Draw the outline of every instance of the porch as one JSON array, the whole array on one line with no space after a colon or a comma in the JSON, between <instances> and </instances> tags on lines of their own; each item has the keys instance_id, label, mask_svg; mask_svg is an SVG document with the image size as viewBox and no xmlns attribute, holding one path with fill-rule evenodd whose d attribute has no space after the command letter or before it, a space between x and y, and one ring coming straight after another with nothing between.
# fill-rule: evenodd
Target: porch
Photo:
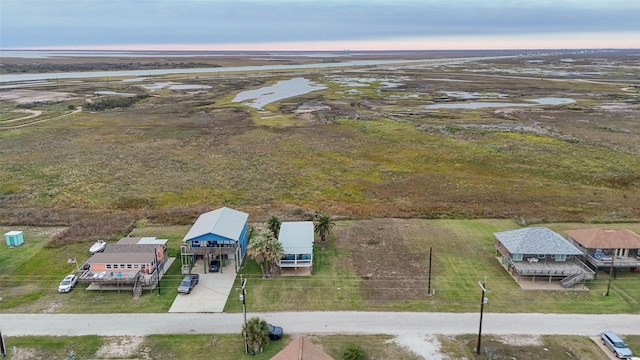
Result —
<instances>
[{"instance_id":1,"label":"porch","mask_svg":"<svg viewBox=\"0 0 640 360\"><path fill-rule=\"evenodd\" d=\"M93 272L90 270L86 270L78 274L78 282L88 284L86 290L101 290L133 291L137 286L141 290L151 290L155 289L167 270L176 258L165 258L168 260L159 265L156 270L151 273L146 273L142 271L133 271Z\"/></svg>"},{"instance_id":2,"label":"porch","mask_svg":"<svg viewBox=\"0 0 640 360\"><path fill-rule=\"evenodd\" d=\"M530 257L535 260L528 261L529 257L525 257L524 261L514 261L501 254L497 258L502 265L517 282L521 284L522 280L530 280L531 283L547 283L553 288L561 289L573 286L578 282L582 282L595 278L595 272L584 263L576 258L571 258L564 261L556 261L553 259L546 258ZM520 286L523 288L532 288L529 286Z\"/></svg>"},{"instance_id":3,"label":"porch","mask_svg":"<svg viewBox=\"0 0 640 360\"><path fill-rule=\"evenodd\" d=\"M609 268L613 266L615 268L640 268L640 256L636 253L632 255L626 256L616 256L606 255L603 253L599 253L595 251L589 251L586 255L587 262L597 269L600 268Z\"/></svg>"}]
</instances>

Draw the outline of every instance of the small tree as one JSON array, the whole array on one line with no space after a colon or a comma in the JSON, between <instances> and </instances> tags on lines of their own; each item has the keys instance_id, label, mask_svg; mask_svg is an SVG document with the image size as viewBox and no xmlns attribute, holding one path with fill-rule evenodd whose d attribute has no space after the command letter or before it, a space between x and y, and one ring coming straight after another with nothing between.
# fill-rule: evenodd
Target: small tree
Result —
<instances>
[{"instance_id":1,"label":"small tree","mask_svg":"<svg viewBox=\"0 0 640 360\"><path fill-rule=\"evenodd\" d=\"M267 245L265 235L264 237L262 233L255 236L251 237L247 249L247 255L256 261L260 265L263 276L263 279L266 275L266 269L265 265Z\"/></svg>"},{"instance_id":2,"label":"small tree","mask_svg":"<svg viewBox=\"0 0 640 360\"><path fill-rule=\"evenodd\" d=\"M343 355L343 360L364 360L366 357L366 355L360 346L356 344L352 343L350 344L349 344L347 349Z\"/></svg>"},{"instance_id":3,"label":"small tree","mask_svg":"<svg viewBox=\"0 0 640 360\"><path fill-rule=\"evenodd\" d=\"M281 223L282 223L278 217L274 215L269 218L267 225L268 223L268 227L272 232L273 234L276 239L279 238L279 232L281 227Z\"/></svg>"},{"instance_id":4,"label":"small tree","mask_svg":"<svg viewBox=\"0 0 640 360\"><path fill-rule=\"evenodd\" d=\"M322 214L317 217L316 222L314 228L315 233L319 235L322 242L326 242L326 237L332 232L332 228L334 224L329 215Z\"/></svg>"},{"instance_id":5,"label":"small tree","mask_svg":"<svg viewBox=\"0 0 640 360\"><path fill-rule=\"evenodd\" d=\"M260 264L263 278L271 277L271 267L284 256L282 246L278 240L274 238L270 230L264 230L258 235L251 238L247 251L248 255Z\"/></svg>"},{"instance_id":6,"label":"small tree","mask_svg":"<svg viewBox=\"0 0 640 360\"><path fill-rule=\"evenodd\" d=\"M252 347L254 352L258 351L269 343L269 330L268 325L266 321L257 317L251 317L247 322L246 327L243 327L243 331L245 332L247 340L247 344Z\"/></svg>"}]
</instances>

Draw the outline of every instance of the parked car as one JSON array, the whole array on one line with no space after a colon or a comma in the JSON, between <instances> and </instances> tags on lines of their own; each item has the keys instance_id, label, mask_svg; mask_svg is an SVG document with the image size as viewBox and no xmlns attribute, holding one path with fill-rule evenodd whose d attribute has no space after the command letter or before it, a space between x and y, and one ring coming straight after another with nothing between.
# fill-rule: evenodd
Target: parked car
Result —
<instances>
[{"instance_id":1,"label":"parked car","mask_svg":"<svg viewBox=\"0 0 640 360\"><path fill-rule=\"evenodd\" d=\"M211 260L210 264L209 265L209 272L219 272L220 268L220 261L218 260Z\"/></svg>"},{"instance_id":2,"label":"parked car","mask_svg":"<svg viewBox=\"0 0 640 360\"><path fill-rule=\"evenodd\" d=\"M66 293L70 292L77 283L77 276L72 274L66 276L65 277L60 283L58 288L58 292L62 293Z\"/></svg>"},{"instance_id":3,"label":"parked car","mask_svg":"<svg viewBox=\"0 0 640 360\"><path fill-rule=\"evenodd\" d=\"M283 334L283 328L278 326L275 326L271 324L268 324L269 334L270 341L271 340L278 340L282 338Z\"/></svg>"},{"instance_id":4,"label":"parked car","mask_svg":"<svg viewBox=\"0 0 640 360\"><path fill-rule=\"evenodd\" d=\"M197 274L189 274L182 280L177 290L179 294L189 294L191 291L199 281L199 275Z\"/></svg>"},{"instance_id":5,"label":"parked car","mask_svg":"<svg viewBox=\"0 0 640 360\"><path fill-rule=\"evenodd\" d=\"M625 343L618 335L611 331L606 331L601 334L601 340L610 350L614 352L615 356L622 359L628 359L632 357L632 352Z\"/></svg>"}]
</instances>

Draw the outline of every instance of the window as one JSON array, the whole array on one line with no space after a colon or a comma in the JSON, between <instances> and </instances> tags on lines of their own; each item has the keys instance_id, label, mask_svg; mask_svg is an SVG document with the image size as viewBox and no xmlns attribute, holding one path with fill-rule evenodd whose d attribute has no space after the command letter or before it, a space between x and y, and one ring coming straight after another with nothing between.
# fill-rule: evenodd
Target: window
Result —
<instances>
[{"instance_id":1,"label":"window","mask_svg":"<svg viewBox=\"0 0 640 360\"><path fill-rule=\"evenodd\" d=\"M515 261L522 261L523 257L523 254L512 254L512 260Z\"/></svg>"},{"instance_id":2,"label":"window","mask_svg":"<svg viewBox=\"0 0 640 360\"><path fill-rule=\"evenodd\" d=\"M106 267L106 269L111 269L112 267L112 265L111 264L107 264Z\"/></svg>"},{"instance_id":3,"label":"window","mask_svg":"<svg viewBox=\"0 0 640 360\"><path fill-rule=\"evenodd\" d=\"M554 254L555 261L566 261L567 259L567 255L561 254L556 254L555 256Z\"/></svg>"},{"instance_id":4,"label":"window","mask_svg":"<svg viewBox=\"0 0 640 360\"><path fill-rule=\"evenodd\" d=\"M134 264L134 269L138 269L139 268L139 264Z\"/></svg>"},{"instance_id":5,"label":"window","mask_svg":"<svg viewBox=\"0 0 640 360\"><path fill-rule=\"evenodd\" d=\"M127 264L127 269L131 269L132 268L132 264Z\"/></svg>"},{"instance_id":6,"label":"window","mask_svg":"<svg viewBox=\"0 0 640 360\"><path fill-rule=\"evenodd\" d=\"M541 259L544 259L546 255L544 254L538 254L537 257Z\"/></svg>"},{"instance_id":7,"label":"window","mask_svg":"<svg viewBox=\"0 0 640 360\"><path fill-rule=\"evenodd\" d=\"M120 269L125 269L125 264L120 264Z\"/></svg>"}]
</instances>

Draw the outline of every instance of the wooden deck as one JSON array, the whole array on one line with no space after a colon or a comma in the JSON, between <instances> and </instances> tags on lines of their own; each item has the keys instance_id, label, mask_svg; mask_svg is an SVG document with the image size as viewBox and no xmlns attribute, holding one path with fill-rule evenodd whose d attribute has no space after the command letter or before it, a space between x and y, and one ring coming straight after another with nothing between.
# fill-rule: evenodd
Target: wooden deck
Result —
<instances>
[{"instance_id":1,"label":"wooden deck","mask_svg":"<svg viewBox=\"0 0 640 360\"><path fill-rule=\"evenodd\" d=\"M612 266L612 264L614 268L640 268L640 256L619 257L611 258L604 258L597 259L591 255L587 255L586 258L588 262L597 268L608 268Z\"/></svg>"},{"instance_id":2,"label":"wooden deck","mask_svg":"<svg viewBox=\"0 0 640 360\"><path fill-rule=\"evenodd\" d=\"M520 287L521 289L526 290L581 290L588 291L589 289L582 283L570 288L563 288L560 281L565 277L534 276L523 276L519 275L514 271L510 271L502 262L502 256L495 257L499 263L500 262L503 267Z\"/></svg>"}]
</instances>

